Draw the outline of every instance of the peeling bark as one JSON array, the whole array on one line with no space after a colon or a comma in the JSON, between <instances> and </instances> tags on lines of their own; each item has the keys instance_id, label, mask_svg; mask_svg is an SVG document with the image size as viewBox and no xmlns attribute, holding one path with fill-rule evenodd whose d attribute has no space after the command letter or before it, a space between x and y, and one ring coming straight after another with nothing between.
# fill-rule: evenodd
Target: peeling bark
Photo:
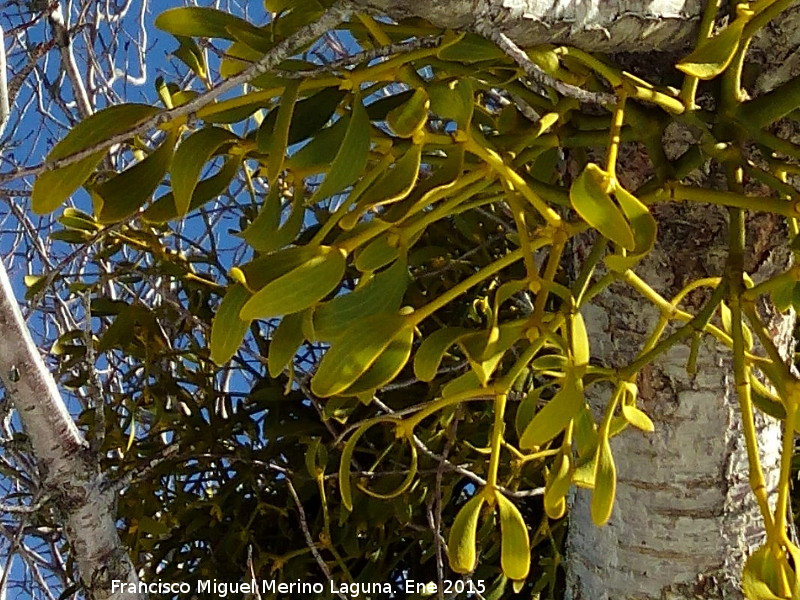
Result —
<instances>
[{"instance_id":1,"label":"peeling bark","mask_svg":"<svg viewBox=\"0 0 800 600\"><path fill-rule=\"evenodd\" d=\"M116 527L116 498L113 489L106 485L96 458L90 452L87 444L68 412L54 380L43 361L22 317L4 266L0 263L0 378L19 414L43 474L47 493L65 517L65 531L89 598L95 600L144 598L137 594L111 593L113 580L136 584L138 579L132 563L120 541Z\"/></svg>"}]
</instances>

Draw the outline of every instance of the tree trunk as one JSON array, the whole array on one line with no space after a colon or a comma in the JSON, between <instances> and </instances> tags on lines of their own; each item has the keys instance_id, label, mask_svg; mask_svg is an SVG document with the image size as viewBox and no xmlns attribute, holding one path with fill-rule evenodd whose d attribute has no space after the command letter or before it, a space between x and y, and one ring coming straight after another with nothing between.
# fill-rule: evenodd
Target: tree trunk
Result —
<instances>
[{"instance_id":1,"label":"tree trunk","mask_svg":"<svg viewBox=\"0 0 800 600\"><path fill-rule=\"evenodd\" d=\"M144 597L137 593L125 593L111 584L114 580L126 584L136 584L139 580L126 550L122 545L116 529L116 492L101 475L96 459L89 450L88 445L69 414L62 398L32 339L18 306L4 266L0 261L0 380L18 412L43 474L46 488L44 492L66 516L66 534L87 593L92 600L123 599L137 600Z\"/></svg>"},{"instance_id":2,"label":"tree trunk","mask_svg":"<svg viewBox=\"0 0 800 600\"><path fill-rule=\"evenodd\" d=\"M763 525L748 483L748 466L729 350L705 339L698 357L696 375L687 375L688 345L679 345L642 372L638 381L642 408L654 418L656 430L652 435L628 430L611 442L620 478L611 522L601 529L592 524L589 510L590 494L581 489L573 496L567 557L568 599L581 600L741 598L740 579L745 556L763 541ZM705 2L622 2L548 2L536 0L357 0L393 17L418 16L444 27L479 30L488 23L524 47L545 43L573 45L588 51L651 53L644 62L648 65L646 77L670 71L676 55L654 54L653 50L686 52L695 43L696 27ZM642 279L669 298L687 282L700 277L723 274L727 225L724 212L712 207L654 207L660 226L658 247L637 270ZM584 311L595 358L609 365L622 366L630 362L659 317L654 307L629 288L618 284ZM795 6L764 30L751 46L750 57L759 67L749 83L751 96L768 90L800 74L800 10ZM787 267L789 258L778 250L786 239L775 219L760 219L748 238L748 247L757 249L748 270L755 280ZM767 486L776 486L781 436L777 422L758 416L757 423ZM772 315L770 331L774 332L778 346L789 356L794 316Z\"/></svg>"},{"instance_id":3,"label":"tree trunk","mask_svg":"<svg viewBox=\"0 0 800 600\"><path fill-rule=\"evenodd\" d=\"M686 374L690 345L680 344L642 371L638 379L640 407L654 419L655 433L643 433L630 427L611 442L618 469L616 504L608 525L594 528L590 514L591 494L585 490L576 491L571 508L567 555L567 600L672 600L740 598L741 571L747 554L764 542L764 526L748 481L748 463L733 375L730 350L707 336L700 347L695 375ZM727 224L722 210L702 206L682 207L669 205L655 208L660 225L658 246L636 273L669 299L687 282L723 273ZM617 284L584 311L594 356L601 358L603 363L621 367L631 362L659 317L654 307L629 287ZM748 241L761 252L751 258L751 272L756 281L786 269L789 254L777 219L760 218ZM763 467L770 491L776 487L782 433L778 421L760 416L756 420ZM791 343L794 315L772 315L769 324L779 347L788 356ZM685 304L698 308L701 301L690 296Z\"/></svg>"}]
</instances>

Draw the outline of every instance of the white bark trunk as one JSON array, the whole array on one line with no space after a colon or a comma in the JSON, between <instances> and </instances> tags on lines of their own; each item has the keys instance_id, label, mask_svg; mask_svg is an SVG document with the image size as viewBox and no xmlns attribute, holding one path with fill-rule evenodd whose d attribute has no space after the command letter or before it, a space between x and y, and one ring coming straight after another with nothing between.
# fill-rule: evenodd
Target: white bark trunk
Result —
<instances>
[{"instance_id":1,"label":"white bark trunk","mask_svg":"<svg viewBox=\"0 0 800 600\"><path fill-rule=\"evenodd\" d=\"M688 345L677 345L657 362L643 370L639 377L640 405L655 421L656 432L646 434L630 428L611 441L619 476L615 507L610 522L601 529L593 526L590 514L591 494L586 490L576 491L571 508L567 555L567 600L658 600L741 599L740 582L745 557L764 541L764 526L748 483L748 465L729 350L709 338L701 346L695 376L687 375ZM584 311L594 356L619 367L630 362L659 317L656 310L628 287L617 286ZM656 251L637 273L668 297L679 283L708 275L704 270L717 271L721 265L713 264L723 249L718 243L724 231L704 236L699 232L709 224L724 227L717 211L710 211L712 219L682 227L683 247L676 247L677 236ZM762 462L770 491L777 484L781 431L777 420L757 417ZM794 316L774 316L770 328L783 351L789 350ZM779 252L767 256L761 272L787 266L787 257ZM686 219L690 223L703 213L696 209ZM780 242L781 236L772 231L772 245Z\"/></svg>"},{"instance_id":2,"label":"white bark trunk","mask_svg":"<svg viewBox=\"0 0 800 600\"><path fill-rule=\"evenodd\" d=\"M566 0L356 0L356 4L370 8L380 14L387 14L396 18L411 16L421 17L439 26L456 29L469 29L479 22L490 22L495 30L506 34L519 45L525 47L541 44L566 44L589 50L606 52L667 50L684 50L694 42L695 26L698 22L705 2L701 0L592 0L580 1Z\"/></svg>"},{"instance_id":3,"label":"white bark trunk","mask_svg":"<svg viewBox=\"0 0 800 600\"><path fill-rule=\"evenodd\" d=\"M134 568L119 538L116 527L116 497L100 473L96 457L91 455L86 442L68 412L63 400L32 339L18 306L4 266L0 261L0 378L19 414L43 474L47 492L66 519L66 534L89 598L95 600L144 598L138 594L112 593L112 580L135 584L138 579Z\"/></svg>"}]
</instances>

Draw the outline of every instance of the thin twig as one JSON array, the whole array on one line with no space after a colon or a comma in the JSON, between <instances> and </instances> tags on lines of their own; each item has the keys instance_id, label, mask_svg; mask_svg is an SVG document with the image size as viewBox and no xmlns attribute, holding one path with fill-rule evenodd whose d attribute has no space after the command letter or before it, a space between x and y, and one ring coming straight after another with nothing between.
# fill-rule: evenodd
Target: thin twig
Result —
<instances>
[{"instance_id":1,"label":"thin twig","mask_svg":"<svg viewBox=\"0 0 800 600\"><path fill-rule=\"evenodd\" d=\"M327 565L319 552L308 527L305 511L294 487L289 477L285 477L285 482L297 508L299 516L300 524L302 530L307 544L320 568L328 581L332 581L332 575ZM349 600L346 596L338 592L337 595L344 600Z\"/></svg>"},{"instance_id":2,"label":"thin twig","mask_svg":"<svg viewBox=\"0 0 800 600\"><path fill-rule=\"evenodd\" d=\"M493 42L511 58L525 73L531 80L540 85L550 87L564 96L574 98L582 102L606 106L617 104L616 96L612 94L591 92L559 80L548 74L529 58L525 52L505 34L497 30L489 23L481 21L475 24L474 29L476 33Z\"/></svg>"}]
</instances>

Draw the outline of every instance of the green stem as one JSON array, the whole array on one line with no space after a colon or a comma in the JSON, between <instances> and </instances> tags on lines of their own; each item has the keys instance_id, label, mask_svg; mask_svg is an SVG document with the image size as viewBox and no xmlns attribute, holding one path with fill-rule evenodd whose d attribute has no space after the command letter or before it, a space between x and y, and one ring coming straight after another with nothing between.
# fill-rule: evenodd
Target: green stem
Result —
<instances>
[{"instance_id":1,"label":"green stem","mask_svg":"<svg viewBox=\"0 0 800 600\"><path fill-rule=\"evenodd\" d=\"M496 490L501 454L501 449L505 425L505 410L507 402L507 393L500 393L496 395L494 411L494 421L491 436L491 452L487 482L487 489Z\"/></svg>"},{"instance_id":2,"label":"green stem","mask_svg":"<svg viewBox=\"0 0 800 600\"><path fill-rule=\"evenodd\" d=\"M743 273L745 238L744 213L740 208L729 208L730 219L728 281L732 336L733 340L733 360L735 384L738 395L742 420L742 429L746 444L749 469L749 483L758 503L767 531L768 540L772 541L775 537L774 525L769 506L766 484L760 459L748 372L745 357L741 296L744 290Z\"/></svg>"},{"instance_id":3,"label":"green stem","mask_svg":"<svg viewBox=\"0 0 800 600\"><path fill-rule=\"evenodd\" d=\"M793 218L800 217L800 201L790 201L774 198L766 198L758 196L749 196L733 191L712 190L684 185L676 182L669 182L665 187L639 198L646 205L671 200L683 200L693 202L719 205L733 208L772 213Z\"/></svg>"},{"instance_id":4,"label":"green stem","mask_svg":"<svg viewBox=\"0 0 800 600\"><path fill-rule=\"evenodd\" d=\"M517 249L507 254L443 293L433 301L417 310L412 316L414 323L418 324L457 297L467 291L472 287L482 282L522 258L523 254L522 249Z\"/></svg>"},{"instance_id":5,"label":"green stem","mask_svg":"<svg viewBox=\"0 0 800 600\"><path fill-rule=\"evenodd\" d=\"M736 119L749 130L760 129L782 118L800 106L800 77L795 77L767 93L741 104L736 111Z\"/></svg>"}]
</instances>

